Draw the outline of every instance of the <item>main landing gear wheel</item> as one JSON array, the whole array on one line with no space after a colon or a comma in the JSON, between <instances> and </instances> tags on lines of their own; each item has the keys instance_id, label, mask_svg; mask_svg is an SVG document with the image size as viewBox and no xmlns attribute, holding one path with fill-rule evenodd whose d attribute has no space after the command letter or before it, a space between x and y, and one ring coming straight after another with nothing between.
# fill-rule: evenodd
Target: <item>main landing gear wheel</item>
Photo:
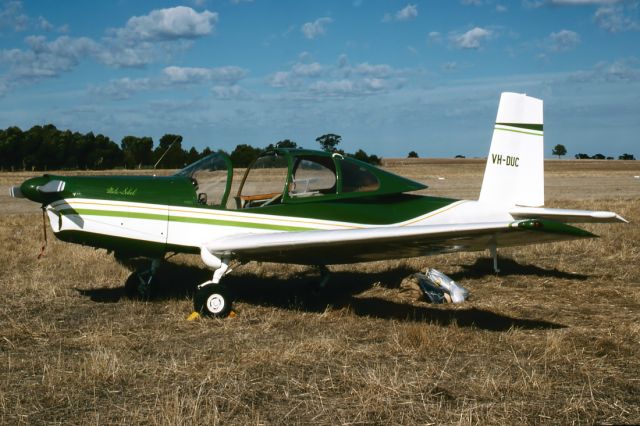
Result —
<instances>
[{"instance_id":1,"label":"main landing gear wheel","mask_svg":"<svg viewBox=\"0 0 640 426\"><path fill-rule=\"evenodd\" d=\"M198 289L194 297L194 311L206 316L218 318L226 318L230 313L232 309L232 298L229 290L224 285L218 284L210 284Z\"/></svg>"}]
</instances>

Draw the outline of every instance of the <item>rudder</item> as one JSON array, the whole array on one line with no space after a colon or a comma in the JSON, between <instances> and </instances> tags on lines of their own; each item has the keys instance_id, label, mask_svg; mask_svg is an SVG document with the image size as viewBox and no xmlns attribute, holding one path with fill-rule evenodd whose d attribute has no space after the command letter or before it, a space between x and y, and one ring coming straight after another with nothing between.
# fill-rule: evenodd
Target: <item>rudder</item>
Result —
<instances>
[{"instance_id":1,"label":"rudder","mask_svg":"<svg viewBox=\"0 0 640 426\"><path fill-rule=\"evenodd\" d=\"M487 160L479 201L504 205L517 205L531 207L539 207L544 205L544 157L543 134L543 101L523 94L504 92L501 96L489 154Z\"/></svg>"}]
</instances>

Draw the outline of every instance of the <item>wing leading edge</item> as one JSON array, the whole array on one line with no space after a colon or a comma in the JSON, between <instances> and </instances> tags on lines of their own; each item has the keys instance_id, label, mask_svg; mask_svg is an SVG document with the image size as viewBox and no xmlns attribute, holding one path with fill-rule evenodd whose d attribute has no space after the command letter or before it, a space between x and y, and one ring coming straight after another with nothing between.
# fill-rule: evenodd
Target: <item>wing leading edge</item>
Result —
<instances>
[{"instance_id":1,"label":"wing leading edge","mask_svg":"<svg viewBox=\"0 0 640 426\"><path fill-rule=\"evenodd\" d=\"M503 247L595 237L595 235L583 230L558 222L539 219L489 223L400 227L382 227L347 230L329 230L237 235L213 241L203 247L215 255L230 254L241 259L287 263L328 265L423 256L433 254L484 250L495 244L499 247Z\"/></svg>"}]
</instances>

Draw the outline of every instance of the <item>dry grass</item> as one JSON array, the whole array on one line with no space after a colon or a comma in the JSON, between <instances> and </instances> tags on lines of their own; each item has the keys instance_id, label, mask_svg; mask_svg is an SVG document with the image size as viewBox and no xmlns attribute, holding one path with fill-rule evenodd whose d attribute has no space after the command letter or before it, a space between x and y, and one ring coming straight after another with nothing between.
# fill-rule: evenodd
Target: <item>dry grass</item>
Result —
<instances>
[{"instance_id":1,"label":"dry grass","mask_svg":"<svg viewBox=\"0 0 640 426\"><path fill-rule=\"evenodd\" d=\"M624 215L632 224L586 226L603 238L579 242L537 246L501 251L501 275L493 275L486 253L442 256L332 268L335 274L327 289L317 297L306 289L318 276L311 268L249 263L237 269L226 281L237 293L237 317L225 320L184 321L190 311L193 286L207 277L197 257L179 256L163 270L168 282L158 299L147 303L122 299L122 285L128 273L103 251L51 241L44 258L36 261L41 239L41 223L37 207L0 198L0 294L4 302L0 309L0 422L4 424L270 424L293 423L334 424L391 424L636 423L640 422L640 270L640 200L639 166L627 170L627 163L615 161L586 170L583 162L548 162L547 167L547 194L551 205L614 210ZM387 166L392 170L433 184L433 193L476 198L484 164L472 160L455 164L419 163ZM433 265L471 289L471 299L461 306L431 306L417 299L408 274ZM0 190L23 179L25 175L0 174Z\"/></svg>"}]
</instances>

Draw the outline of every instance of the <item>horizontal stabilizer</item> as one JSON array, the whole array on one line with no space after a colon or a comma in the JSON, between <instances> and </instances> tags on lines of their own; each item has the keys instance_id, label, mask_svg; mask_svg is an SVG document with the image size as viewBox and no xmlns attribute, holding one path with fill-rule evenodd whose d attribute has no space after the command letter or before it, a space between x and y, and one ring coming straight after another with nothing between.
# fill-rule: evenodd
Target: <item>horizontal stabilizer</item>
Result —
<instances>
[{"instance_id":1,"label":"horizontal stabilizer","mask_svg":"<svg viewBox=\"0 0 640 426\"><path fill-rule=\"evenodd\" d=\"M546 219L568 223L612 223L619 222L628 223L628 221L616 213L607 211L595 211L583 210L563 209L541 208L516 206L510 210L510 214L516 219Z\"/></svg>"}]
</instances>

